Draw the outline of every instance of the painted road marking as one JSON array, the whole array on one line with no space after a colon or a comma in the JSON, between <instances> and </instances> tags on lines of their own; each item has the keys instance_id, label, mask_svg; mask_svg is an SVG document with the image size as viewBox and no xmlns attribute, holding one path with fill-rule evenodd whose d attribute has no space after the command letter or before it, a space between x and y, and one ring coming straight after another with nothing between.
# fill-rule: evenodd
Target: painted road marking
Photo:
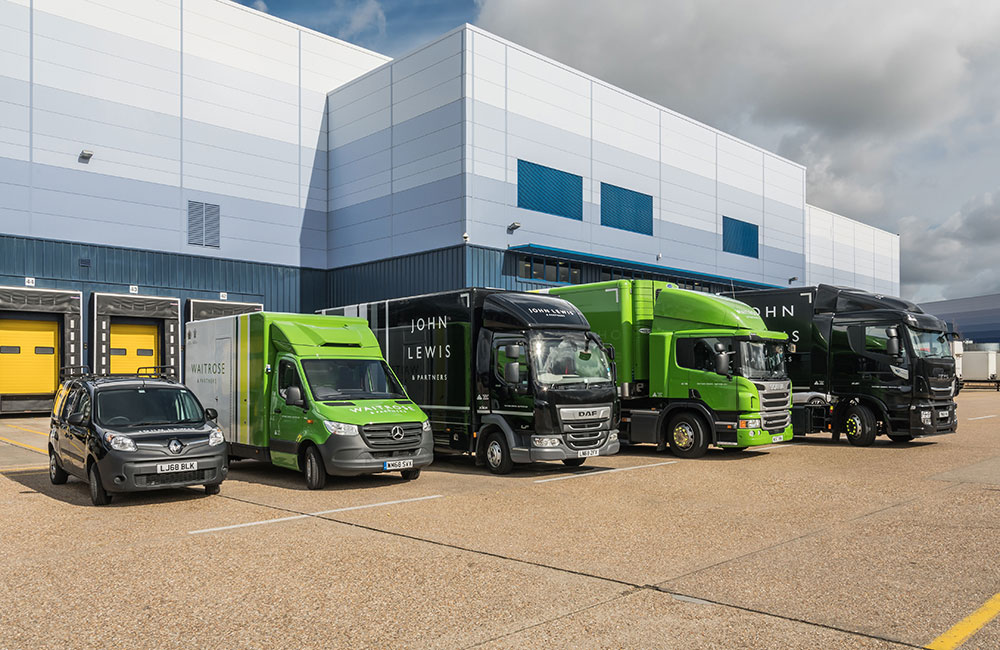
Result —
<instances>
[{"instance_id":1,"label":"painted road marking","mask_svg":"<svg viewBox=\"0 0 1000 650\"><path fill-rule=\"evenodd\" d=\"M39 431L11 424L8 424L4 426L8 426L23 431L40 435L47 437L49 437L50 434Z\"/></svg>"},{"instance_id":2,"label":"painted road marking","mask_svg":"<svg viewBox=\"0 0 1000 650\"><path fill-rule=\"evenodd\" d=\"M658 463L636 466L603 470L598 470L557 477L535 480L534 483L541 483L571 479L617 472L668 465L677 463L679 461L667 461Z\"/></svg>"},{"instance_id":3,"label":"painted road marking","mask_svg":"<svg viewBox=\"0 0 1000 650\"><path fill-rule=\"evenodd\" d=\"M4 468L0 469L0 473L5 475L25 473L32 473L49 469L47 465L43 466L19 466L8 468Z\"/></svg>"},{"instance_id":4,"label":"painted road marking","mask_svg":"<svg viewBox=\"0 0 1000 650\"><path fill-rule=\"evenodd\" d=\"M805 443L778 443L776 444L768 445L757 447L747 447L746 450L751 451L755 451L772 449L789 447L803 444Z\"/></svg>"},{"instance_id":5,"label":"painted road marking","mask_svg":"<svg viewBox=\"0 0 1000 650\"><path fill-rule=\"evenodd\" d=\"M0 437L0 441L14 445L20 447L43 454L48 454L47 450L43 449L23 443L12 440L6 438Z\"/></svg>"},{"instance_id":6,"label":"painted road marking","mask_svg":"<svg viewBox=\"0 0 1000 650\"><path fill-rule=\"evenodd\" d=\"M983 416L968 418L968 420L977 420L993 418L997 417L997 415L985 415L987 416Z\"/></svg>"},{"instance_id":7,"label":"painted road marking","mask_svg":"<svg viewBox=\"0 0 1000 650\"><path fill-rule=\"evenodd\" d=\"M971 615L964 619L926 646L930 650L953 650L961 645L980 629L1000 614L1000 592L989 600Z\"/></svg>"},{"instance_id":8,"label":"painted road marking","mask_svg":"<svg viewBox=\"0 0 1000 650\"><path fill-rule=\"evenodd\" d=\"M198 534L221 531L239 528L269 524L320 516L330 514L372 508L391 505L435 499L443 497L444 495L434 495L363 505L347 507L292 516L251 522L213 528L189 531L189 534Z\"/></svg>"}]
</instances>

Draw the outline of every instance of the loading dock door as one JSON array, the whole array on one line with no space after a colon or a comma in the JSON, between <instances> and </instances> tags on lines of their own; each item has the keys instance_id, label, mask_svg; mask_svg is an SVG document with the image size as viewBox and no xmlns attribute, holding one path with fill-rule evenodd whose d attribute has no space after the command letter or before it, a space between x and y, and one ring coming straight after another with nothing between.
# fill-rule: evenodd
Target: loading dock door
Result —
<instances>
[{"instance_id":1,"label":"loading dock door","mask_svg":"<svg viewBox=\"0 0 1000 650\"><path fill-rule=\"evenodd\" d=\"M135 374L139 368L162 365L159 347L159 330L157 325L116 323L112 322L110 328L110 374Z\"/></svg>"},{"instance_id":2,"label":"loading dock door","mask_svg":"<svg viewBox=\"0 0 1000 650\"><path fill-rule=\"evenodd\" d=\"M0 319L0 394L43 395L55 393L58 383L59 351L59 326L57 321Z\"/></svg>"}]
</instances>

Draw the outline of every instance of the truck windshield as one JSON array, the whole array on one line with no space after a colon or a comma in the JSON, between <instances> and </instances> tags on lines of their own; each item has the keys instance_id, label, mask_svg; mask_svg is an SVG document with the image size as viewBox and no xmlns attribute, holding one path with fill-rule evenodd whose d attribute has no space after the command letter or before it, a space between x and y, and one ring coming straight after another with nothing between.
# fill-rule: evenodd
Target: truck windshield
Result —
<instances>
[{"instance_id":1,"label":"truck windshield","mask_svg":"<svg viewBox=\"0 0 1000 650\"><path fill-rule=\"evenodd\" d=\"M783 342L759 341L740 341L740 358L741 374L750 379L771 379L782 378L786 376L784 346Z\"/></svg>"},{"instance_id":2,"label":"truck windshield","mask_svg":"<svg viewBox=\"0 0 1000 650\"><path fill-rule=\"evenodd\" d=\"M545 331L533 333L530 346L531 358L538 383L555 388L568 388L611 383L612 377L610 365L603 351L581 331L562 332Z\"/></svg>"},{"instance_id":3,"label":"truck windshield","mask_svg":"<svg viewBox=\"0 0 1000 650\"><path fill-rule=\"evenodd\" d=\"M186 388L174 388L135 387L98 390L95 401L94 418L97 423L103 426L117 428L133 428L158 425L186 425L203 423L205 419L203 410L194 397Z\"/></svg>"},{"instance_id":4,"label":"truck windshield","mask_svg":"<svg viewBox=\"0 0 1000 650\"><path fill-rule=\"evenodd\" d=\"M375 359L308 359L301 362L309 386L315 399L319 400L336 399L384 399L405 398L404 392L384 361Z\"/></svg>"},{"instance_id":5,"label":"truck windshield","mask_svg":"<svg viewBox=\"0 0 1000 650\"><path fill-rule=\"evenodd\" d=\"M918 357L927 358L943 358L952 356L950 342L947 334L943 332L915 329L907 327L914 352Z\"/></svg>"}]
</instances>

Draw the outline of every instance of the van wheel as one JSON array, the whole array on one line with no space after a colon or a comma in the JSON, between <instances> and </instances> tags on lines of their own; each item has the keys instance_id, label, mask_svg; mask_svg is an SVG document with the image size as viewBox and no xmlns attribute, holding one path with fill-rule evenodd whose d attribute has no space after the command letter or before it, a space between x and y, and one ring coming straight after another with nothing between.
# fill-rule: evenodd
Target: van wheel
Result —
<instances>
[{"instance_id":1,"label":"van wheel","mask_svg":"<svg viewBox=\"0 0 1000 650\"><path fill-rule=\"evenodd\" d=\"M701 418L692 413L682 413L671 419L666 432L667 440L673 455L683 458L697 458L702 456L706 453L708 446L708 436Z\"/></svg>"},{"instance_id":2,"label":"van wheel","mask_svg":"<svg viewBox=\"0 0 1000 650\"><path fill-rule=\"evenodd\" d=\"M111 502L112 497L103 487L100 477L99 471L96 462L90 466L88 473L90 493L93 506L102 506L107 505Z\"/></svg>"},{"instance_id":3,"label":"van wheel","mask_svg":"<svg viewBox=\"0 0 1000 650\"><path fill-rule=\"evenodd\" d=\"M583 465L586 459L584 458L568 458L561 461L566 465L572 467L577 467Z\"/></svg>"},{"instance_id":4,"label":"van wheel","mask_svg":"<svg viewBox=\"0 0 1000 650\"><path fill-rule=\"evenodd\" d=\"M421 471L420 469L409 469L401 471L401 475L404 480L409 481L417 479L420 475Z\"/></svg>"},{"instance_id":5,"label":"van wheel","mask_svg":"<svg viewBox=\"0 0 1000 650\"><path fill-rule=\"evenodd\" d=\"M866 447L874 443L877 433L875 418L869 409L863 405L858 404L849 406L845 412L843 420L843 428L849 443L854 446Z\"/></svg>"},{"instance_id":6,"label":"van wheel","mask_svg":"<svg viewBox=\"0 0 1000 650\"><path fill-rule=\"evenodd\" d=\"M893 442L902 443L906 443L911 441L915 438L913 436L906 434L891 434L888 436Z\"/></svg>"},{"instance_id":7,"label":"van wheel","mask_svg":"<svg viewBox=\"0 0 1000 650\"><path fill-rule=\"evenodd\" d=\"M62 469L54 452L51 448L49 451L49 475L51 483L57 485L61 485L66 483L69 475Z\"/></svg>"},{"instance_id":8,"label":"van wheel","mask_svg":"<svg viewBox=\"0 0 1000 650\"><path fill-rule=\"evenodd\" d=\"M485 450L484 454L487 466L492 473L500 475L507 474L513 470L513 462L507 442L502 432L496 431L492 431L488 436L485 442Z\"/></svg>"},{"instance_id":9,"label":"van wheel","mask_svg":"<svg viewBox=\"0 0 1000 650\"><path fill-rule=\"evenodd\" d=\"M206 494L207 495L218 495L221 490L220 484L211 484L203 486Z\"/></svg>"},{"instance_id":10,"label":"van wheel","mask_svg":"<svg viewBox=\"0 0 1000 650\"><path fill-rule=\"evenodd\" d=\"M327 475L323 461L318 449L314 446L309 446L305 453L303 464L303 470L306 484L308 489L313 490L318 490L324 488L327 480Z\"/></svg>"}]
</instances>

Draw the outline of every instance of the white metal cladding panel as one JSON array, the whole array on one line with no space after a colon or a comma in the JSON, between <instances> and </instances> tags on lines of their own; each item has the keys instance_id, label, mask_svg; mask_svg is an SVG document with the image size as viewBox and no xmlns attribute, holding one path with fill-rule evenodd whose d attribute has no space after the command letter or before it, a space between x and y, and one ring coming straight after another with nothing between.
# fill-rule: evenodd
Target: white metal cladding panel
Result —
<instances>
[{"instance_id":1,"label":"white metal cladding panel","mask_svg":"<svg viewBox=\"0 0 1000 650\"><path fill-rule=\"evenodd\" d=\"M855 263L854 265L855 271L859 276L874 277L875 271L875 229L864 224L855 223L855 239L854 243Z\"/></svg>"},{"instance_id":2,"label":"white metal cladding panel","mask_svg":"<svg viewBox=\"0 0 1000 650\"><path fill-rule=\"evenodd\" d=\"M807 204L807 256L811 262L832 269L834 255L833 232L834 214Z\"/></svg>"},{"instance_id":3,"label":"white metal cladding panel","mask_svg":"<svg viewBox=\"0 0 1000 650\"><path fill-rule=\"evenodd\" d=\"M764 185L763 170L763 153L745 144L728 137L720 136L718 140L718 178L719 182L741 189L749 193L761 195Z\"/></svg>"},{"instance_id":4,"label":"white metal cladding panel","mask_svg":"<svg viewBox=\"0 0 1000 650\"><path fill-rule=\"evenodd\" d=\"M30 76L30 15L27 7L4 0L0 0L0 157L26 161L30 159L30 115L29 111L30 87L28 83ZM1 196L0 205L9 204ZM5 191L14 191L5 187Z\"/></svg>"},{"instance_id":5,"label":"white metal cladding panel","mask_svg":"<svg viewBox=\"0 0 1000 650\"><path fill-rule=\"evenodd\" d=\"M660 144L659 109L611 87L595 83L593 87L593 136L594 140L619 148L658 162Z\"/></svg>"},{"instance_id":6,"label":"white metal cladding panel","mask_svg":"<svg viewBox=\"0 0 1000 650\"><path fill-rule=\"evenodd\" d=\"M161 2L136 2L132 0L101 0L100 2L88 0L34 0L37 21L40 17L37 11L64 17L75 22L100 28L120 34L133 34L137 39L169 48L179 48L179 0L169 0Z\"/></svg>"},{"instance_id":7,"label":"white metal cladding panel","mask_svg":"<svg viewBox=\"0 0 1000 650\"><path fill-rule=\"evenodd\" d=\"M387 62L390 58L343 42L322 37L307 31L301 30L302 64L302 87L326 94L331 90Z\"/></svg>"}]
</instances>

